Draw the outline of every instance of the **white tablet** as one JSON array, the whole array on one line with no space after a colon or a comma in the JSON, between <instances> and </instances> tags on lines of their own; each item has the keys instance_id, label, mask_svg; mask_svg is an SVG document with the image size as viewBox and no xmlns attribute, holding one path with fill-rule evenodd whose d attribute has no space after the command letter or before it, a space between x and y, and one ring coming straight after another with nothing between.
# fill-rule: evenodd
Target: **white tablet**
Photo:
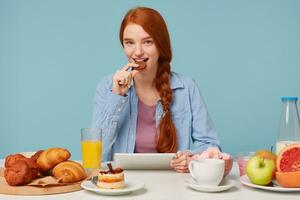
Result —
<instances>
[{"instance_id":1,"label":"white tablet","mask_svg":"<svg viewBox=\"0 0 300 200\"><path fill-rule=\"evenodd\" d=\"M177 154L173 153L115 153L114 156L114 160L117 167L121 167L124 169L140 169L144 170L151 169L163 170L167 169L171 169L170 164L171 159Z\"/></svg>"}]
</instances>

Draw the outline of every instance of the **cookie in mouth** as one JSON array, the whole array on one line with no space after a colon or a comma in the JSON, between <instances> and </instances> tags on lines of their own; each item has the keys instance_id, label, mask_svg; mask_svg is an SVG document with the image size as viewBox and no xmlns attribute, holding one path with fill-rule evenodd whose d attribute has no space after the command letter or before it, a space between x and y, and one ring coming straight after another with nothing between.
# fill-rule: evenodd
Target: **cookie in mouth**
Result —
<instances>
[{"instance_id":1,"label":"cookie in mouth","mask_svg":"<svg viewBox=\"0 0 300 200\"><path fill-rule=\"evenodd\" d=\"M139 65L139 66L134 68L134 70L141 70L145 69L147 65L146 66L146 62L150 59L148 58L145 59L140 61L138 61L135 59L133 59L135 63Z\"/></svg>"}]
</instances>

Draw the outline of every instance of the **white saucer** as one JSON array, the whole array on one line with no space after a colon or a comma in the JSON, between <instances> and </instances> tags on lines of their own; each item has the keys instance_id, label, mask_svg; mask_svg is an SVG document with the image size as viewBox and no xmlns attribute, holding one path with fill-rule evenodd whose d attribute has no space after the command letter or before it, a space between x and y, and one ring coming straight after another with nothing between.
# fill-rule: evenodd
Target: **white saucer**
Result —
<instances>
[{"instance_id":1,"label":"white saucer","mask_svg":"<svg viewBox=\"0 0 300 200\"><path fill-rule=\"evenodd\" d=\"M227 190L235 186L235 181L230 179L225 179L219 184L221 185L215 186L204 186L198 185L194 179L190 177L191 178L186 179L185 184L189 187L195 190L203 192L219 192Z\"/></svg>"},{"instance_id":2,"label":"white saucer","mask_svg":"<svg viewBox=\"0 0 300 200\"><path fill-rule=\"evenodd\" d=\"M141 189L144 188L145 184L142 182L126 179L125 182L125 188L123 189L106 189L98 188L91 180L87 181L83 181L81 185L82 188L89 191L96 192L97 194L106 195L124 195Z\"/></svg>"}]
</instances>

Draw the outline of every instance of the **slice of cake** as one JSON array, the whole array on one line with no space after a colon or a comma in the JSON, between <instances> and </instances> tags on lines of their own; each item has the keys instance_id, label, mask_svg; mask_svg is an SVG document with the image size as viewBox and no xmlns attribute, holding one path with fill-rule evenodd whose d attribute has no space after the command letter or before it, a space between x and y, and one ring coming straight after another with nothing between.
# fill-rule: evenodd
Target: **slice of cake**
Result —
<instances>
[{"instance_id":1,"label":"slice of cake","mask_svg":"<svg viewBox=\"0 0 300 200\"><path fill-rule=\"evenodd\" d=\"M111 165L111 163L106 164L108 165L109 170L100 170L98 174L98 178L97 185L99 188L110 189L121 189L125 187L123 168L117 168L113 169Z\"/></svg>"}]
</instances>

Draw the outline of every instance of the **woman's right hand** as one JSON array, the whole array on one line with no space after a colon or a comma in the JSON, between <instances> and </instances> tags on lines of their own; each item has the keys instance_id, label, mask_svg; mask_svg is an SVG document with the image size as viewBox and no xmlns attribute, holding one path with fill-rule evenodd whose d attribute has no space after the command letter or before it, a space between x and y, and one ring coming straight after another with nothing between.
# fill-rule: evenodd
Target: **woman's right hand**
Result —
<instances>
[{"instance_id":1,"label":"woman's right hand","mask_svg":"<svg viewBox=\"0 0 300 200\"><path fill-rule=\"evenodd\" d=\"M121 70L117 70L114 75L113 78L112 92L120 95L124 96L129 89L131 84L131 82L134 77L139 71L137 70L128 71L128 69L138 67L139 65L135 63L127 63Z\"/></svg>"},{"instance_id":2,"label":"woman's right hand","mask_svg":"<svg viewBox=\"0 0 300 200\"><path fill-rule=\"evenodd\" d=\"M183 173L188 173L189 171L188 166L189 160L192 155L190 152L186 151L179 151L175 154L177 155L171 160L170 165L176 172Z\"/></svg>"}]
</instances>

